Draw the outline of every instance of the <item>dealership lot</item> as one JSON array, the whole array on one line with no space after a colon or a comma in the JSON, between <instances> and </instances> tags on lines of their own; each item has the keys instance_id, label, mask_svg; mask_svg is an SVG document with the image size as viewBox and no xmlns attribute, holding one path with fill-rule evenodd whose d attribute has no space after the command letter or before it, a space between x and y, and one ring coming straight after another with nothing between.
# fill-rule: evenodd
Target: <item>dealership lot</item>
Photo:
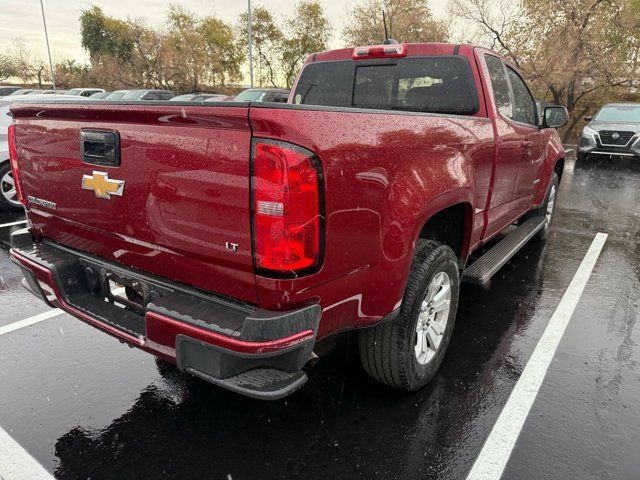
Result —
<instances>
[{"instance_id":1,"label":"dealership lot","mask_svg":"<svg viewBox=\"0 0 640 480\"><path fill-rule=\"evenodd\" d=\"M530 243L484 288L464 286L453 342L440 372L426 389L409 395L377 385L361 370L354 335L336 335L317 346L318 360L308 367L309 383L291 397L270 404L237 396L188 376L142 352L129 348L63 313L19 329L4 328L49 310L20 286L21 271L0 251L0 333L0 427L56 478L330 478L464 478L471 469L559 303L598 232L609 234L520 434L502 479L624 479L640 477L640 460L637 455L640 438L640 334L636 327L640 304L640 165L624 160L603 158L566 166L551 238L546 244ZM7 240L11 230L23 227L19 214L0 216L0 243Z\"/></svg>"}]
</instances>

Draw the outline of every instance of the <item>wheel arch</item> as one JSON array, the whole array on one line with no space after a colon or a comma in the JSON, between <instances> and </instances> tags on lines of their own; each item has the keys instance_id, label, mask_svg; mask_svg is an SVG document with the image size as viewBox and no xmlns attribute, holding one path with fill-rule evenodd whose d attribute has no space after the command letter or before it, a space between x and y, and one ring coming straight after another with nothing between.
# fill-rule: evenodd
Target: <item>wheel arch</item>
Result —
<instances>
[{"instance_id":1,"label":"wheel arch","mask_svg":"<svg viewBox=\"0 0 640 480\"><path fill-rule=\"evenodd\" d=\"M431 240L449 246L454 252L460 263L464 264L469 254L471 235L473 224L473 206L470 198L461 198L457 196L452 196L449 201L430 211L422 220L416 236L416 246L420 240Z\"/></svg>"}]
</instances>

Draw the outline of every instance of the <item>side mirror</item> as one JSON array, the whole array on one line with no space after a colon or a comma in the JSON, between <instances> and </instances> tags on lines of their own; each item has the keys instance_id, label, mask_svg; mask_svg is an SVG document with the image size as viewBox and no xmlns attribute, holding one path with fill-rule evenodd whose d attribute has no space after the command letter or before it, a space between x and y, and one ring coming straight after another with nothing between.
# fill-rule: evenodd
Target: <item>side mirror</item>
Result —
<instances>
[{"instance_id":1,"label":"side mirror","mask_svg":"<svg viewBox=\"0 0 640 480\"><path fill-rule=\"evenodd\" d=\"M584 120L587 122L591 122L593 120L593 116L589 115L585 116L584 115Z\"/></svg>"},{"instance_id":2,"label":"side mirror","mask_svg":"<svg viewBox=\"0 0 640 480\"><path fill-rule=\"evenodd\" d=\"M544 115L542 128L559 128L565 125L568 121L568 112L566 108L561 106L549 106L544 109Z\"/></svg>"}]
</instances>

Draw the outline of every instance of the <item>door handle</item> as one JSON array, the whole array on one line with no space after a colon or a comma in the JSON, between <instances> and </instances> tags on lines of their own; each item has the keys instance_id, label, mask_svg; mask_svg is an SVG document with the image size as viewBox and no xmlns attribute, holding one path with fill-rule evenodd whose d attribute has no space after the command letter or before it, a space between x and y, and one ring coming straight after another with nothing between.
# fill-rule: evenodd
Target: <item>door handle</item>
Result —
<instances>
[{"instance_id":1,"label":"door handle","mask_svg":"<svg viewBox=\"0 0 640 480\"><path fill-rule=\"evenodd\" d=\"M113 130L104 130L84 129L80 131L80 147L82 160L87 163L96 165L111 166L120 166L120 137L118 132Z\"/></svg>"},{"instance_id":2,"label":"door handle","mask_svg":"<svg viewBox=\"0 0 640 480\"><path fill-rule=\"evenodd\" d=\"M532 145L532 141L531 141L526 140L521 143L522 147L526 149L530 149Z\"/></svg>"}]
</instances>

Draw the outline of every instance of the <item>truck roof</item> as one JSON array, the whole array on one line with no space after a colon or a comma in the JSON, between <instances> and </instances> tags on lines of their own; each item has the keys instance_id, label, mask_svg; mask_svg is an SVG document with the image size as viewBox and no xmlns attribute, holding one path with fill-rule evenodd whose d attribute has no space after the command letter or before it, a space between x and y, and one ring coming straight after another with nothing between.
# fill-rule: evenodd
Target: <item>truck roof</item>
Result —
<instances>
[{"instance_id":1,"label":"truck roof","mask_svg":"<svg viewBox=\"0 0 640 480\"><path fill-rule=\"evenodd\" d=\"M475 47L474 45L465 43L464 44L450 43L403 43L398 45L404 47L407 56L436 55L451 55L459 53L465 55L469 54ZM306 63L317 61L328 61L349 60L353 58L353 54L356 49L365 48L371 46L356 46L352 47L330 50L312 54L307 57ZM392 47L395 45L391 44L386 47Z\"/></svg>"},{"instance_id":2,"label":"truck roof","mask_svg":"<svg viewBox=\"0 0 640 480\"><path fill-rule=\"evenodd\" d=\"M471 57L475 48L479 48L490 52L494 55L500 58L506 63L516 70L521 73L520 68L509 59L499 53L490 50L484 47L468 43L401 43L394 46L401 46L404 50L402 57L421 56L444 55L460 55ZM311 54L305 59L305 65L314 62L350 60L354 58L354 51L365 48L378 47L393 47L394 43L389 45L381 45L359 46L330 50Z\"/></svg>"}]
</instances>

